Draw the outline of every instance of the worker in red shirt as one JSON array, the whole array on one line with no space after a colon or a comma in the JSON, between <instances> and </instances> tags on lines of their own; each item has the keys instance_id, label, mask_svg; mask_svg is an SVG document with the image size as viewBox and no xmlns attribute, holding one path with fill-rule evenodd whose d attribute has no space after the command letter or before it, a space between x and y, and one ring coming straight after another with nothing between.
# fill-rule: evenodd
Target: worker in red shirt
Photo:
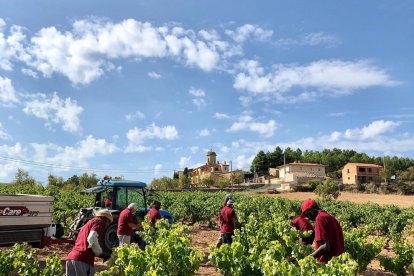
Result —
<instances>
[{"instance_id":1,"label":"worker in red shirt","mask_svg":"<svg viewBox=\"0 0 414 276\"><path fill-rule=\"evenodd\" d=\"M303 232L310 231L312 232L310 236L308 237L304 237L301 239L303 244L308 245L312 244L314 239L314 228L310 222L305 218L307 217L300 215L302 216L292 217L291 218L291 226L295 228L297 230Z\"/></svg>"},{"instance_id":2,"label":"worker in red shirt","mask_svg":"<svg viewBox=\"0 0 414 276\"><path fill-rule=\"evenodd\" d=\"M113 192L108 192L107 194L107 198L105 199L104 204L105 208L107 208L111 207L112 203L112 200Z\"/></svg>"},{"instance_id":3,"label":"worker in red shirt","mask_svg":"<svg viewBox=\"0 0 414 276\"><path fill-rule=\"evenodd\" d=\"M326 263L331 260L333 256L338 256L345 252L344 240L343 233L342 229L338 221L331 215L325 211L320 209L316 202L310 199L304 201L301 206L302 214L311 220L315 220L315 240L314 245L315 251L310 255L317 259L320 263Z\"/></svg>"},{"instance_id":4,"label":"worker in red shirt","mask_svg":"<svg viewBox=\"0 0 414 276\"><path fill-rule=\"evenodd\" d=\"M107 210L101 210L96 213L96 216L87 222L80 230L74 246L67 257L66 266L66 276L93 275L95 274L94 265L94 260L95 256L103 256L103 252L99 242L103 237L104 230L113 220L111 213Z\"/></svg>"},{"instance_id":5,"label":"worker in red shirt","mask_svg":"<svg viewBox=\"0 0 414 276\"><path fill-rule=\"evenodd\" d=\"M224 202L223 207L227 206L227 204L228 200L232 199L232 198L231 194L226 194L224 200Z\"/></svg>"},{"instance_id":6,"label":"worker in red shirt","mask_svg":"<svg viewBox=\"0 0 414 276\"><path fill-rule=\"evenodd\" d=\"M151 225L155 226L156 221L160 220L162 218L159 211L161 207L161 203L158 201L154 201L153 205L152 203L152 208L149 210L148 215L148 221Z\"/></svg>"},{"instance_id":7,"label":"worker in red shirt","mask_svg":"<svg viewBox=\"0 0 414 276\"><path fill-rule=\"evenodd\" d=\"M219 217L220 224L220 228L221 236L219 240L216 245L216 247L220 247L222 243L231 244L232 242L232 237L233 237L237 222L237 219L235 211L233 207L233 203L232 199L228 199L226 205L221 209Z\"/></svg>"},{"instance_id":8,"label":"worker in red shirt","mask_svg":"<svg viewBox=\"0 0 414 276\"><path fill-rule=\"evenodd\" d=\"M132 243L131 242L131 237L133 233L133 230L140 228L140 224L138 223L134 223L133 217L136 212L138 207L136 203L132 203L128 205L128 207L121 212L118 219L118 226L117 233L119 241L119 245L128 244Z\"/></svg>"}]
</instances>

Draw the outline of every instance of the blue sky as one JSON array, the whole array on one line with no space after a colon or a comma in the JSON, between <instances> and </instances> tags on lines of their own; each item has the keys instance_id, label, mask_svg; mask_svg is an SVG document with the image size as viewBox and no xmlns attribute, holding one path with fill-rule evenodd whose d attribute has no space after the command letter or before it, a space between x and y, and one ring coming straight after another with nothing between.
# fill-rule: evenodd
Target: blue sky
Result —
<instances>
[{"instance_id":1,"label":"blue sky","mask_svg":"<svg viewBox=\"0 0 414 276\"><path fill-rule=\"evenodd\" d=\"M18 167L25 169L38 180L45 182L49 173L66 177L93 171L100 177L105 174L150 182L155 177L172 176L173 171L205 163L206 152L211 149L217 153L219 162L232 161L233 167L247 169L258 150L271 151L277 146L316 150L331 148L353 149L375 155L393 154L414 158L414 16L414 3L410 1L348 1L344 3L328 1L121 1L27 1L0 1L0 181L11 181Z\"/></svg>"}]
</instances>

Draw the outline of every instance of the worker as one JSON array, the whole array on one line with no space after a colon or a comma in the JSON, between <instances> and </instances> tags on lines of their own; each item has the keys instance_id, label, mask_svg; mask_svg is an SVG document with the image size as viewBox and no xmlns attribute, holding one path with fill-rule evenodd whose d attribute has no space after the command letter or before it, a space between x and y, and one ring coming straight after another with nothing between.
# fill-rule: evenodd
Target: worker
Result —
<instances>
[{"instance_id":1,"label":"worker","mask_svg":"<svg viewBox=\"0 0 414 276\"><path fill-rule=\"evenodd\" d=\"M112 204L113 194L113 192L107 192L107 198L105 199L104 204L105 208L110 208Z\"/></svg>"},{"instance_id":2,"label":"worker","mask_svg":"<svg viewBox=\"0 0 414 276\"><path fill-rule=\"evenodd\" d=\"M134 219L133 218L138 208L136 203L132 203L120 213L118 220L118 226L117 233L119 241L119 245L128 244L132 243L131 242L131 237L135 229L139 229L140 228L140 224L138 223L134 223Z\"/></svg>"},{"instance_id":3,"label":"worker","mask_svg":"<svg viewBox=\"0 0 414 276\"><path fill-rule=\"evenodd\" d=\"M237 222L237 219L233 204L233 200L232 199L228 199L225 206L221 209L219 217L221 235L216 245L216 247L220 247L222 243L231 244L232 242L232 237L233 237Z\"/></svg>"},{"instance_id":4,"label":"worker","mask_svg":"<svg viewBox=\"0 0 414 276\"><path fill-rule=\"evenodd\" d=\"M301 215L301 216L294 217L290 217L291 219L291 226L295 228L297 230L303 232L310 231L312 232L309 237L304 237L301 239L302 243L306 245L310 245L313 243L314 237L314 228L310 222L306 219L306 217Z\"/></svg>"},{"instance_id":5,"label":"worker","mask_svg":"<svg viewBox=\"0 0 414 276\"><path fill-rule=\"evenodd\" d=\"M162 218L159 211L161 207L161 203L160 202L155 200L152 205L152 208L149 210L148 215L148 221L151 225L155 226L156 221L160 220Z\"/></svg>"},{"instance_id":6,"label":"worker","mask_svg":"<svg viewBox=\"0 0 414 276\"><path fill-rule=\"evenodd\" d=\"M315 221L315 239L314 246L315 250L310 256L316 258L318 262L325 263L331 260L333 256L338 256L345 252L344 240L343 233L342 229L338 221L331 215L325 211L320 209L316 202L310 199L304 201L301 206L302 214L304 216L311 220Z\"/></svg>"},{"instance_id":7,"label":"worker","mask_svg":"<svg viewBox=\"0 0 414 276\"><path fill-rule=\"evenodd\" d=\"M89 276L95 274L94 261L95 256L99 257L103 257L103 251L98 240L102 240L103 236L104 230L113 220L111 213L107 210L101 210L96 213L96 216L87 222L80 230L74 246L67 257L66 266L66 276L77 276L82 275Z\"/></svg>"},{"instance_id":8,"label":"worker","mask_svg":"<svg viewBox=\"0 0 414 276\"><path fill-rule=\"evenodd\" d=\"M232 198L231 194L226 194L224 200L224 202L223 207L227 206L227 204L228 200L232 199Z\"/></svg>"}]
</instances>

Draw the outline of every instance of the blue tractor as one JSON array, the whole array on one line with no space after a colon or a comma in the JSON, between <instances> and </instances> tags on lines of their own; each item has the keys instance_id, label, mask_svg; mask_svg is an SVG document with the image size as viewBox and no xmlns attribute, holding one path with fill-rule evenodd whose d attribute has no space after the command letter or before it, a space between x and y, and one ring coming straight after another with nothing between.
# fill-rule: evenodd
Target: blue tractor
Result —
<instances>
[{"instance_id":1,"label":"blue tractor","mask_svg":"<svg viewBox=\"0 0 414 276\"><path fill-rule=\"evenodd\" d=\"M112 213L114 220L106 229L103 237L102 246L105 252L109 252L119 243L117 235L118 218L121 211L125 209L130 203L136 203L140 208L136 213L134 218L135 222L142 221L149 210L148 207L148 198L152 192L147 189L145 183L137 181L119 180L104 179L97 182L97 186L88 189L83 192L95 195L95 202L94 207L82 208L70 228L69 238L76 239L80 229L88 221L95 216L96 212L101 209L107 209ZM171 223L173 222L173 218L169 212L165 210L159 210L162 217ZM139 237L132 237L132 241L140 242Z\"/></svg>"}]
</instances>

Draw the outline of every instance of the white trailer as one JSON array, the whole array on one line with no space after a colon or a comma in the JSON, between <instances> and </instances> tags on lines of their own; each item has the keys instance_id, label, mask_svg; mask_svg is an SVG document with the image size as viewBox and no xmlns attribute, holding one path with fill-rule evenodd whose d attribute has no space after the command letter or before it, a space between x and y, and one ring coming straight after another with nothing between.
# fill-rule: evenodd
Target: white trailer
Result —
<instances>
[{"instance_id":1,"label":"white trailer","mask_svg":"<svg viewBox=\"0 0 414 276\"><path fill-rule=\"evenodd\" d=\"M0 244L8 244L20 242L27 242L37 246L41 246L42 237L44 234L44 228L50 227L52 223L53 205L54 197L49 196L18 194L16 195L0 194Z\"/></svg>"}]
</instances>

